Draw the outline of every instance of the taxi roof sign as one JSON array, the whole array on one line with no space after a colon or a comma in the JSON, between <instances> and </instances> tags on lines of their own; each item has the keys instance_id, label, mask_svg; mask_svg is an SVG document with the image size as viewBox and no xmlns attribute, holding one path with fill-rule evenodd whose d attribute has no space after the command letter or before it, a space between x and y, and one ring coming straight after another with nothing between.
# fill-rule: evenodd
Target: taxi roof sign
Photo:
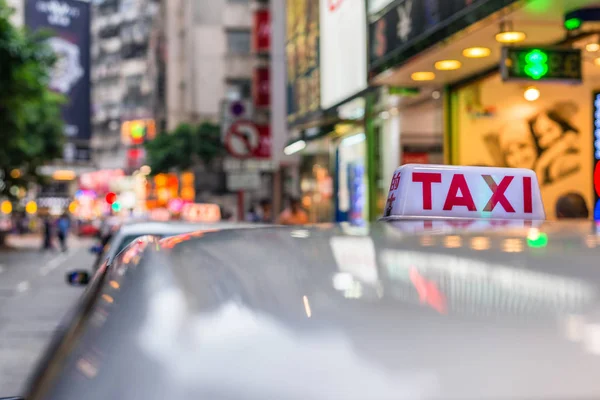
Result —
<instances>
[{"instance_id":1,"label":"taxi roof sign","mask_svg":"<svg viewBox=\"0 0 600 400\"><path fill-rule=\"evenodd\" d=\"M384 212L383 219L414 218L458 218L481 219L511 219L544 220L545 215L537 178L532 170L512 168L450 166L440 165L427 165L407 164L396 169L393 176Z\"/></svg>"}]
</instances>

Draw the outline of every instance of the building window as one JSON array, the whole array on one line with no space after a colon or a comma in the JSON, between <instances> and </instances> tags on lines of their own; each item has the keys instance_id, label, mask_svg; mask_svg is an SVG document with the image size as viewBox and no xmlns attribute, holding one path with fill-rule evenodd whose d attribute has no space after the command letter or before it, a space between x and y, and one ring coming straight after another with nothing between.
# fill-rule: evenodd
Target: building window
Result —
<instances>
[{"instance_id":1,"label":"building window","mask_svg":"<svg viewBox=\"0 0 600 400\"><path fill-rule=\"evenodd\" d=\"M231 54L249 54L251 46L251 34L249 30L227 30L227 40L228 52Z\"/></svg>"},{"instance_id":2,"label":"building window","mask_svg":"<svg viewBox=\"0 0 600 400\"><path fill-rule=\"evenodd\" d=\"M251 80L232 80L227 82L226 96L228 100L233 100L231 101L246 99L250 98L251 92Z\"/></svg>"}]
</instances>

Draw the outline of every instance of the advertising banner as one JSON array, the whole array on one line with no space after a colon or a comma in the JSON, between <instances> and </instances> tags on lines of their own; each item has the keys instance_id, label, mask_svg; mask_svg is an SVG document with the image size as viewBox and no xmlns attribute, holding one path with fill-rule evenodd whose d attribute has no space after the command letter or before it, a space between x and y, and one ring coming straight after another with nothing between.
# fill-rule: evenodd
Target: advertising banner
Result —
<instances>
[{"instance_id":1,"label":"advertising banner","mask_svg":"<svg viewBox=\"0 0 600 400\"><path fill-rule=\"evenodd\" d=\"M262 9L255 11L254 15L253 28L253 50L256 52L268 52L270 49L270 37L271 33L270 24L270 13L268 9Z\"/></svg>"},{"instance_id":2,"label":"advertising banner","mask_svg":"<svg viewBox=\"0 0 600 400\"><path fill-rule=\"evenodd\" d=\"M288 67L287 76L287 94L288 124L298 124L308 121L320 111L320 82L319 59L319 0L287 0L286 62Z\"/></svg>"},{"instance_id":3,"label":"advertising banner","mask_svg":"<svg viewBox=\"0 0 600 400\"><path fill-rule=\"evenodd\" d=\"M503 83L498 73L474 84L458 89L452 97L456 100L452 106L453 130L453 164L464 165L524 168L535 170L539 182L547 218L553 219L555 215L555 206L559 197L570 192L580 193L586 200L589 210L593 210L593 173L589 155L593 153L592 119L593 105L589 89L584 86L560 85L545 85L540 88L540 97L535 101L525 101L523 86L517 83Z\"/></svg>"},{"instance_id":4,"label":"advertising banner","mask_svg":"<svg viewBox=\"0 0 600 400\"><path fill-rule=\"evenodd\" d=\"M321 108L326 109L330 108L367 88L366 44L366 13L365 0L337 0L336 2L326 1L321 1L320 14L320 66Z\"/></svg>"},{"instance_id":5,"label":"advertising banner","mask_svg":"<svg viewBox=\"0 0 600 400\"><path fill-rule=\"evenodd\" d=\"M86 161L90 159L89 142L91 134L90 117L90 3L73 0L32 0L25 2L25 23L30 29L35 30L43 29L52 32L52 36L49 40L49 44L55 52L58 59L52 72L50 85L52 89L67 97L67 102L63 107L63 116L65 123L65 135L68 141L77 143L76 151L68 157L70 161ZM74 149L73 144L69 148Z\"/></svg>"},{"instance_id":6,"label":"advertising banner","mask_svg":"<svg viewBox=\"0 0 600 400\"><path fill-rule=\"evenodd\" d=\"M259 67L254 70L253 79L252 93L254 105L256 107L270 107L270 71L268 67Z\"/></svg>"},{"instance_id":7,"label":"advertising banner","mask_svg":"<svg viewBox=\"0 0 600 400\"><path fill-rule=\"evenodd\" d=\"M369 23L369 38L370 44L369 69L372 74L377 74L389 67L388 63L393 57L396 64L408 59L420 52L499 10L515 2L515 0L481 0L477 1L469 0L396 0L383 14Z\"/></svg>"}]
</instances>

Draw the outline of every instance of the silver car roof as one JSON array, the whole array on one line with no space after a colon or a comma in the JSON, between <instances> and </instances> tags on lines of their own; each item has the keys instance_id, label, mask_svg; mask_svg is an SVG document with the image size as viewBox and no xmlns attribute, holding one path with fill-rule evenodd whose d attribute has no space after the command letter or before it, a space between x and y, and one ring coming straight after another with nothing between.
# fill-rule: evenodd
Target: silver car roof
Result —
<instances>
[{"instance_id":1,"label":"silver car roof","mask_svg":"<svg viewBox=\"0 0 600 400\"><path fill-rule=\"evenodd\" d=\"M178 236L157 242L150 238L124 252L102 278L98 275L87 293L98 290L70 335L62 336L32 381L28 399L220 399L358 399L579 399L600 397L600 265L598 261L600 240L595 223L545 223L538 227L461 227L416 231L411 223L381 223L359 228L327 226L220 231Z\"/></svg>"}]
</instances>

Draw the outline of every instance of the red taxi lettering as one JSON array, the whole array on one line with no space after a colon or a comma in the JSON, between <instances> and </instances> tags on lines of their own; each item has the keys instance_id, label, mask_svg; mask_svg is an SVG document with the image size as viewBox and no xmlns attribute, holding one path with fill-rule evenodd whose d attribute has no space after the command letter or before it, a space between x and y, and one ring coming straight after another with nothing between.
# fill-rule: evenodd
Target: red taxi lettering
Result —
<instances>
[{"instance_id":1,"label":"red taxi lettering","mask_svg":"<svg viewBox=\"0 0 600 400\"><path fill-rule=\"evenodd\" d=\"M412 175L413 182L418 182L422 183L423 193L423 210L432 210L432 183L442 183L442 173L434 173L414 172Z\"/></svg>"},{"instance_id":2,"label":"red taxi lettering","mask_svg":"<svg viewBox=\"0 0 600 400\"><path fill-rule=\"evenodd\" d=\"M455 174L452 179L443 209L443 210L448 211L452 210L455 206L464 206L470 211L477 211L476 207L466 181L463 174ZM457 195L460 190L461 196Z\"/></svg>"},{"instance_id":3,"label":"red taxi lettering","mask_svg":"<svg viewBox=\"0 0 600 400\"><path fill-rule=\"evenodd\" d=\"M533 212L532 207L533 209L532 200L532 181L531 177L523 177L523 192L524 212L527 213L531 213Z\"/></svg>"},{"instance_id":4,"label":"red taxi lettering","mask_svg":"<svg viewBox=\"0 0 600 400\"><path fill-rule=\"evenodd\" d=\"M483 210L488 212L492 211L499 202L506 212L514 213L515 211L511 204L505 196L505 192L508 187L514 178L513 176L505 176L501 181L498 186L491 175L481 175L491 190L492 191L492 195Z\"/></svg>"}]
</instances>

